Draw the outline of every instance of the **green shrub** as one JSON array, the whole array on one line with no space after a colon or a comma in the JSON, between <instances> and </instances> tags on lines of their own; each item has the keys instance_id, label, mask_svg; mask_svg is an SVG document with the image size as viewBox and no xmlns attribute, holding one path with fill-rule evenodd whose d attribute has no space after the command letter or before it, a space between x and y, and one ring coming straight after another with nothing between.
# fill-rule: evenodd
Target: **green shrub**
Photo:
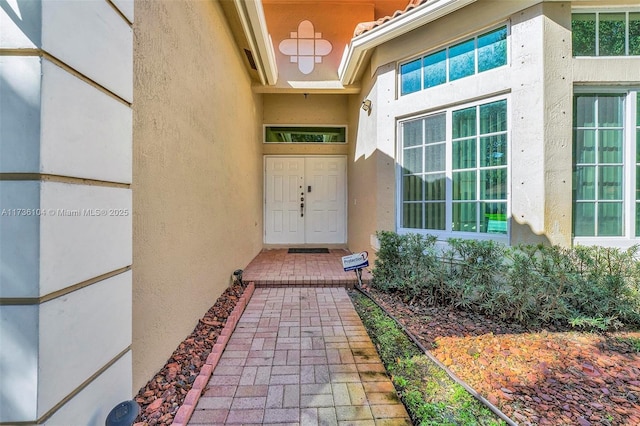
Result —
<instances>
[{"instance_id":1,"label":"green shrub","mask_svg":"<svg viewBox=\"0 0 640 426\"><path fill-rule=\"evenodd\" d=\"M441 264L435 247L436 237L413 234L400 235L384 231L377 234L381 246L376 259L372 285L376 288L387 291L399 290L403 292L407 301L418 297L426 299L431 303L438 301L443 297L441 276L442 276Z\"/></svg>"},{"instance_id":2,"label":"green shrub","mask_svg":"<svg viewBox=\"0 0 640 426\"><path fill-rule=\"evenodd\" d=\"M639 246L634 246L625 251L617 249L593 246L587 247L578 245L573 252L573 256L579 278L574 287L567 292L567 299L578 316L596 319L613 318L627 324L640 324L640 264L638 260Z\"/></svg>"},{"instance_id":3,"label":"green shrub","mask_svg":"<svg viewBox=\"0 0 640 426\"><path fill-rule=\"evenodd\" d=\"M505 249L503 245L490 241L465 240L461 239L448 239L449 249L444 255L451 264L448 290L449 296L455 306L471 309L478 309L482 306L486 305L488 300L498 291L501 286L503 272L504 268L503 259Z\"/></svg>"},{"instance_id":4,"label":"green shrub","mask_svg":"<svg viewBox=\"0 0 640 426\"><path fill-rule=\"evenodd\" d=\"M381 247L375 264L373 286L384 291L401 291L407 302L419 301L428 305L447 304L526 324L561 322L576 327L602 329L614 328L622 324L640 325L640 266L638 245L624 251L612 248L579 246L569 249L556 246L528 245L509 247L490 241L451 239L447 240L449 248L441 252L435 249L436 237L413 234L400 235L390 232L378 232Z\"/></svg>"},{"instance_id":5,"label":"green shrub","mask_svg":"<svg viewBox=\"0 0 640 426\"><path fill-rule=\"evenodd\" d=\"M494 306L493 310L487 310L493 313L497 313L499 317L506 319L512 318L522 323L543 322L550 322L565 319L571 314L564 297L565 292L574 285L575 277L571 260L566 250L556 246L533 245L522 245L507 250L505 260L508 264L506 289L494 298L491 302Z\"/></svg>"},{"instance_id":6,"label":"green shrub","mask_svg":"<svg viewBox=\"0 0 640 426\"><path fill-rule=\"evenodd\" d=\"M404 261L400 253L400 248L402 237L394 232L384 231L378 231L377 236L380 246L375 263L375 267L373 271L373 276L372 285L379 290L390 291L399 289L405 287L401 276L398 270L398 266Z\"/></svg>"}]
</instances>

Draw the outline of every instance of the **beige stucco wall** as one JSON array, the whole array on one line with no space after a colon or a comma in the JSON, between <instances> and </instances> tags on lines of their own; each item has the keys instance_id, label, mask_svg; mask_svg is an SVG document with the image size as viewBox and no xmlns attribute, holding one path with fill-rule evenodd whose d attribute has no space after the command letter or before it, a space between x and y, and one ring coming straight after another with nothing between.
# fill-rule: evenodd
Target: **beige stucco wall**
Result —
<instances>
[{"instance_id":1,"label":"beige stucco wall","mask_svg":"<svg viewBox=\"0 0 640 426\"><path fill-rule=\"evenodd\" d=\"M375 233L379 230L395 230L393 218L384 214L385 209L380 203L386 204L395 202L393 193L382 191L379 185L388 185L394 181L393 167L391 167L391 176L385 177L385 168L380 169L380 164L394 163L393 159L377 149L378 129L376 124L378 119L378 81L379 73L375 74L373 78L369 78L369 73L365 73L361 83L363 88L362 94L350 96L349 103L350 119L353 143L349 146L348 219L348 242L349 248L353 253L365 250L369 252L371 265L375 259ZM362 102L367 99L371 101L372 108L370 112L363 111L360 107ZM384 68L377 71L384 72Z\"/></svg>"},{"instance_id":2,"label":"beige stucco wall","mask_svg":"<svg viewBox=\"0 0 640 426\"><path fill-rule=\"evenodd\" d=\"M319 125L349 125L348 118L348 112L349 108L347 95L327 94L329 95L311 94L306 95L300 94L265 94L263 97L264 125L308 125L312 126ZM346 155L348 151L348 145L351 140L352 133L348 127L347 144L262 144L264 134L260 133L259 140L262 145L263 155Z\"/></svg>"},{"instance_id":3,"label":"beige stucco wall","mask_svg":"<svg viewBox=\"0 0 640 426\"><path fill-rule=\"evenodd\" d=\"M252 94L250 81L218 3L210 1L135 1L134 52L133 205L133 388L135 393L162 366L177 346L193 329L199 319L229 284L232 271L246 266L262 247L262 162L261 143L262 104L261 95Z\"/></svg>"}]
</instances>

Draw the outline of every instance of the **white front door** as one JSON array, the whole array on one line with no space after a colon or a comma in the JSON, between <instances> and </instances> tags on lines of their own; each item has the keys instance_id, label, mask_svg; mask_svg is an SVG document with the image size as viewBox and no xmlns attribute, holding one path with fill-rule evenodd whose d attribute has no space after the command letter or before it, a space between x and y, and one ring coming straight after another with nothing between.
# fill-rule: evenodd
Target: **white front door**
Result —
<instances>
[{"instance_id":1,"label":"white front door","mask_svg":"<svg viewBox=\"0 0 640 426\"><path fill-rule=\"evenodd\" d=\"M314 156L304 157L282 156L265 156L265 244L321 244L325 243L342 244L346 242L346 158L342 156Z\"/></svg>"}]
</instances>

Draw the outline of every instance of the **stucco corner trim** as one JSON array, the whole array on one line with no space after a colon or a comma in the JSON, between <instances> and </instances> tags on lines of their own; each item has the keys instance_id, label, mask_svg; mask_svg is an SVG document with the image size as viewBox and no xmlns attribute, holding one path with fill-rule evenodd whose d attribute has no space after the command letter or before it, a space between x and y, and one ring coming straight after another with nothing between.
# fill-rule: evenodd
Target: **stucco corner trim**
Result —
<instances>
[{"instance_id":1,"label":"stucco corner trim","mask_svg":"<svg viewBox=\"0 0 640 426\"><path fill-rule=\"evenodd\" d=\"M374 48L388 41L403 35L417 28L451 13L472 3L477 0L434 0L401 15L352 39L344 53L338 71L338 76L344 86L352 84L357 77L370 51Z\"/></svg>"}]
</instances>

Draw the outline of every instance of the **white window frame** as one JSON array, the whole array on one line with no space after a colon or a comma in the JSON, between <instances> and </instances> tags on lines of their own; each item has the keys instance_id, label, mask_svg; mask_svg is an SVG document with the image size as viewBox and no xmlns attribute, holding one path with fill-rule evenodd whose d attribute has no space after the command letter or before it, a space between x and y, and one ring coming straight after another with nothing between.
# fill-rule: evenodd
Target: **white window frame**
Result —
<instances>
[{"instance_id":1,"label":"white window frame","mask_svg":"<svg viewBox=\"0 0 640 426\"><path fill-rule=\"evenodd\" d=\"M512 129L511 102L511 94L503 94L486 98L470 102L451 105L424 113L402 118L396 121L396 203L396 233L401 234L413 233L436 236L439 241L444 241L450 238L456 238L480 240L491 240L508 245L511 237L512 219L511 207L512 153L511 133ZM453 164L452 157L453 151L452 116L454 111L491 103L505 99L507 106L507 169L506 202L507 234L456 231L452 231L453 183ZM446 180L445 219L445 230L440 230L409 228L402 228L403 199L402 186L403 146L402 123L442 113L446 114L445 143L445 176Z\"/></svg>"},{"instance_id":2,"label":"white window frame","mask_svg":"<svg viewBox=\"0 0 640 426\"><path fill-rule=\"evenodd\" d=\"M608 236L604 237L578 236L573 235L574 230L572 221L572 236L573 244L590 246L595 245L620 248L624 249L640 242L640 237L635 237L635 214L640 214L640 211L635 211L636 205L635 187L636 183L636 125L636 113L637 99L640 95L640 87L633 87L617 88L593 86L575 86L573 95L586 94L625 94L624 102L623 132L625 140L623 147L623 191L624 235L616 237ZM572 148L572 163L574 163L575 153ZM576 201L572 199L572 210ZM572 122L572 134L575 127Z\"/></svg>"},{"instance_id":3,"label":"white window frame","mask_svg":"<svg viewBox=\"0 0 640 426\"><path fill-rule=\"evenodd\" d=\"M640 13L640 8L622 6L618 8L604 8L582 7L574 7L571 12L572 20L574 14L596 14L595 37L595 56L587 56L583 55L577 56L573 56L573 46L572 49L572 56L576 58L605 58L609 59L613 58L630 57L634 58L640 55L629 55L629 25L625 26L625 52L623 56L601 56L599 53L599 14L604 13L624 13L626 21L628 25L629 19L629 13Z\"/></svg>"},{"instance_id":4,"label":"white window frame","mask_svg":"<svg viewBox=\"0 0 640 426\"><path fill-rule=\"evenodd\" d=\"M348 144L349 132L349 127L345 124L283 124L264 124L263 127L262 143L265 145L333 145L343 145ZM302 128L345 128L345 142L266 142L267 127L279 127Z\"/></svg>"},{"instance_id":5,"label":"white window frame","mask_svg":"<svg viewBox=\"0 0 640 426\"><path fill-rule=\"evenodd\" d=\"M503 21L501 23L487 27L475 32L459 38L438 45L438 46L398 62L396 67L397 83L396 81L397 91L397 98L407 96L454 82L478 75L478 54L477 41L478 37L498 29L506 26L507 37L506 40L506 63L503 65L483 72L483 73L510 66L511 49L510 45L511 35L511 28L510 21ZM420 90L402 95L402 80L401 67L406 64L418 59L422 59L441 50L446 50L446 56L445 69L446 75L446 81L439 85L428 88L424 88L424 73L422 67L420 69ZM450 66L449 49L454 46L472 39L474 40L474 74L451 81L449 77Z\"/></svg>"}]
</instances>

